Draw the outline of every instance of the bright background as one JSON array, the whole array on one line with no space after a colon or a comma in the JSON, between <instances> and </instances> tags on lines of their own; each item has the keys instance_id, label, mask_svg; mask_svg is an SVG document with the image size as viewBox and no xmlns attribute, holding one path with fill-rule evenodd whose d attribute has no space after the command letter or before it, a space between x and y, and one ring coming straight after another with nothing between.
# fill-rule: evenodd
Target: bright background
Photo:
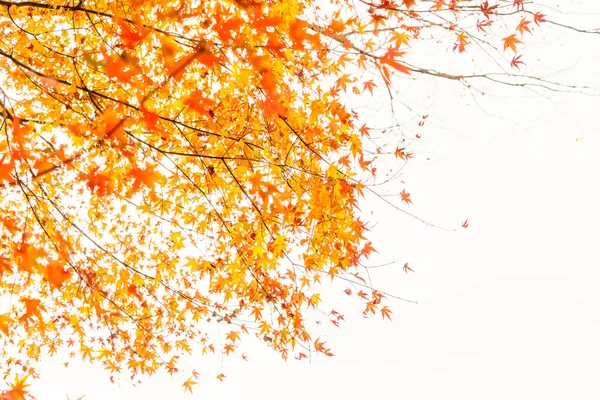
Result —
<instances>
[{"instance_id":1,"label":"bright background","mask_svg":"<svg viewBox=\"0 0 600 400\"><path fill-rule=\"evenodd\" d=\"M600 399L600 233L600 97L527 89L477 82L487 95L476 94L452 81L420 76L396 79L396 121L408 123L394 131L411 141L415 156L404 169L395 189L410 192L414 204L405 209L423 219L451 231L430 227L371 198L361 206L375 226L370 237L380 253L366 264L373 265L399 260L390 266L369 269L374 287L418 303L390 300L393 322L363 318L357 304L342 294L343 284L321 294L324 299L346 315L342 330L331 326L324 315L321 335L337 356L312 358L311 362L283 361L252 336L241 343L249 363L239 357L199 356L186 360L180 375L145 378L142 385L133 389L125 376L113 386L107 373L98 368L72 361L68 370L59 361L47 360L42 365L42 378L32 388L39 399L74 399L86 393L85 400L106 399L302 399L315 398L366 399L545 399ZM557 81L600 88L600 34L582 34L547 24L526 40L523 72ZM472 49L466 56L435 50L426 42L414 45L408 56L413 64L445 71L461 71L473 61L485 63L485 56ZM600 7L597 1L558 1L562 15L548 8L544 13L557 22L579 27L600 28ZM386 125L390 99L383 89L370 101L370 108L356 105L373 127ZM194 368L202 375L193 395L184 394L181 385ZM422 114L430 115L421 129L414 126ZM417 272L405 274L401 267L406 261ZM214 378L219 371L228 376L223 383ZM466 230L459 226L467 217L470 225Z\"/></svg>"}]
</instances>

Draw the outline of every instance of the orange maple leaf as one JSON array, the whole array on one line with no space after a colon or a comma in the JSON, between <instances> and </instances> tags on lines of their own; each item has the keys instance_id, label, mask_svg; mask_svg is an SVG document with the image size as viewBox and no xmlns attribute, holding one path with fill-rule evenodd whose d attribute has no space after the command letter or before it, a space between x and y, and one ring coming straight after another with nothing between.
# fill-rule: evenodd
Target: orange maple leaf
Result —
<instances>
[{"instance_id":1,"label":"orange maple leaf","mask_svg":"<svg viewBox=\"0 0 600 400\"><path fill-rule=\"evenodd\" d=\"M222 43L226 44L229 43L233 40L234 35L244 23L244 21L236 17L235 16L225 21L224 22L221 16L226 14L223 9L219 3L216 13L215 11L215 29Z\"/></svg>"},{"instance_id":2,"label":"orange maple leaf","mask_svg":"<svg viewBox=\"0 0 600 400\"><path fill-rule=\"evenodd\" d=\"M134 180L131 187L126 195L130 196L135 193L139 190L142 184L148 188L153 189L155 184L164 185L166 182L166 178L159 172L155 171L154 167L149 166L143 169L136 167L131 170L129 174Z\"/></svg>"},{"instance_id":3,"label":"orange maple leaf","mask_svg":"<svg viewBox=\"0 0 600 400\"><path fill-rule=\"evenodd\" d=\"M189 377L182 385L183 388L184 386L184 394L187 390L188 391L191 393L192 393L192 386L197 384L197 382L193 380L193 377Z\"/></svg>"},{"instance_id":4,"label":"orange maple leaf","mask_svg":"<svg viewBox=\"0 0 600 400\"><path fill-rule=\"evenodd\" d=\"M379 58L380 62L388 65L394 68L400 72L411 75L410 74L410 68L403 64L401 64L395 61L393 57L400 56L404 54L405 53L399 52L387 53L387 54Z\"/></svg>"},{"instance_id":5,"label":"orange maple leaf","mask_svg":"<svg viewBox=\"0 0 600 400\"><path fill-rule=\"evenodd\" d=\"M410 193L407 193L404 188L403 191L399 194L401 195L401 199L402 201L408 203L406 204L411 204L412 202L412 200L410 198Z\"/></svg>"},{"instance_id":6,"label":"orange maple leaf","mask_svg":"<svg viewBox=\"0 0 600 400\"><path fill-rule=\"evenodd\" d=\"M516 37L516 33L509 36L504 38L503 37L504 45L504 51L508 48L512 49L516 54L516 44L521 43L523 43Z\"/></svg>"},{"instance_id":7,"label":"orange maple leaf","mask_svg":"<svg viewBox=\"0 0 600 400\"><path fill-rule=\"evenodd\" d=\"M466 45L469 44L467 34L463 32L462 32L457 35L457 39L454 45L453 50L454 51L458 50L459 53L463 53L466 49Z\"/></svg>"},{"instance_id":8,"label":"orange maple leaf","mask_svg":"<svg viewBox=\"0 0 600 400\"><path fill-rule=\"evenodd\" d=\"M13 173L14 167L12 163L10 162L4 163L5 159L7 156L7 154L4 154L0 160L0 184L5 181L12 181L12 178L11 174Z\"/></svg>"},{"instance_id":9,"label":"orange maple leaf","mask_svg":"<svg viewBox=\"0 0 600 400\"><path fill-rule=\"evenodd\" d=\"M118 25L120 29L118 36L124 41L125 47L129 49L133 49L137 43L138 43L142 40L144 36L141 32L133 30L127 22L122 19L117 17L116 20Z\"/></svg>"},{"instance_id":10,"label":"orange maple leaf","mask_svg":"<svg viewBox=\"0 0 600 400\"><path fill-rule=\"evenodd\" d=\"M106 75L110 78L116 78L118 81L131 84L133 83L133 78L139 75L142 72L136 67L127 62L125 58L117 55L110 55L103 50L102 53L104 60L104 66L103 68Z\"/></svg>"},{"instance_id":11,"label":"orange maple leaf","mask_svg":"<svg viewBox=\"0 0 600 400\"><path fill-rule=\"evenodd\" d=\"M519 33L523 36L523 35L525 31L531 33L531 31L529 27L528 26L531 22L532 21L528 21L524 18L522 18L516 29Z\"/></svg>"},{"instance_id":12,"label":"orange maple leaf","mask_svg":"<svg viewBox=\"0 0 600 400\"><path fill-rule=\"evenodd\" d=\"M233 343L235 343L236 340L240 339L240 333L236 331L231 331L226 335L227 340L229 340Z\"/></svg>"},{"instance_id":13,"label":"orange maple leaf","mask_svg":"<svg viewBox=\"0 0 600 400\"><path fill-rule=\"evenodd\" d=\"M14 383L9 385L10 386L10 390L4 393L4 397L11 400L25 400L26 396L30 393L25 389L31 385L26 384L27 376L20 378L16 376Z\"/></svg>"},{"instance_id":14,"label":"orange maple leaf","mask_svg":"<svg viewBox=\"0 0 600 400\"><path fill-rule=\"evenodd\" d=\"M65 281L69 278L70 274L70 270L65 270L63 264L58 261L51 261L49 265L45 268L45 277L52 287L60 289Z\"/></svg>"},{"instance_id":15,"label":"orange maple leaf","mask_svg":"<svg viewBox=\"0 0 600 400\"><path fill-rule=\"evenodd\" d=\"M13 321L13 319L7 314L0 314L0 331L4 333L7 336L9 336L9 326Z\"/></svg>"},{"instance_id":16,"label":"orange maple leaf","mask_svg":"<svg viewBox=\"0 0 600 400\"><path fill-rule=\"evenodd\" d=\"M21 322L26 322L34 316L41 320L43 319L41 312L46 310L39 299L21 298L20 301L25 304L25 312L20 318Z\"/></svg>"},{"instance_id":17,"label":"orange maple leaf","mask_svg":"<svg viewBox=\"0 0 600 400\"><path fill-rule=\"evenodd\" d=\"M219 374L218 374L216 378L220 381L223 381L224 377L225 378L227 377L223 374L221 373Z\"/></svg>"},{"instance_id":18,"label":"orange maple leaf","mask_svg":"<svg viewBox=\"0 0 600 400\"><path fill-rule=\"evenodd\" d=\"M391 315L392 311L387 307L389 306L385 306L380 310L383 319L388 318L390 321L391 319Z\"/></svg>"}]
</instances>

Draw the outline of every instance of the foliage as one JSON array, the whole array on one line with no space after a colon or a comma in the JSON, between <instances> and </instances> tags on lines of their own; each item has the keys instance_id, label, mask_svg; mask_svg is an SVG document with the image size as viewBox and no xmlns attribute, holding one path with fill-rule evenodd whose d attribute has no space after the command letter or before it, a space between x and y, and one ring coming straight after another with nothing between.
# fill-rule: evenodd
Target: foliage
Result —
<instances>
[{"instance_id":1,"label":"foliage","mask_svg":"<svg viewBox=\"0 0 600 400\"><path fill-rule=\"evenodd\" d=\"M411 1L288 0L172 1L157 0L1 1L0 8L3 139L0 143L0 237L0 296L5 307L0 314L1 370L10 387L5 398L24 398L27 376L36 376L35 364L43 353L56 354L60 350L104 366L111 374L150 375L160 370L176 373L179 356L197 346L204 352L236 353L242 335L252 332L284 357L306 358L309 350L331 355L331 351L306 328L305 311L321 303L317 289L321 281L344 279L359 286L353 294L364 302L366 315L377 313L389 319L392 311L381 303L385 296L365 283L359 263L375 250L366 238L367 224L358 217L358 201L369 189L361 178L377 174L373 159L389 154L405 162L412 156L405 148L365 150L371 132L344 100L344 93L372 95L375 86L393 87L393 74L432 74L464 83L465 77L436 72L409 64L410 44L436 28L454 37L448 45L459 55L483 40L500 15L508 28L503 38L489 37L489 43L510 55L505 66L523 67L519 52L524 38L546 19L541 12L526 10L523 1ZM229 328L222 349L206 332L207 323L227 323ZM397 204L411 205L410 195L402 188ZM196 374L184 382L184 389L192 392ZM333 310L332 318L335 325L344 318Z\"/></svg>"}]
</instances>

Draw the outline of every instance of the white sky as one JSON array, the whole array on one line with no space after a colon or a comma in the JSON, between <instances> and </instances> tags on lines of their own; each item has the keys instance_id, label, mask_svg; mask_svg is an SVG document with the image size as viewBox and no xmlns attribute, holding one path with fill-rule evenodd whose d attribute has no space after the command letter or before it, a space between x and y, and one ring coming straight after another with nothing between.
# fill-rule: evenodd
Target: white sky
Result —
<instances>
[{"instance_id":1,"label":"white sky","mask_svg":"<svg viewBox=\"0 0 600 400\"><path fill-rule=\"evenodd\" d=\"M397 264L371 270L374 287L416 301L418 305L392 300L393 322L362 318L357 303L352 303L338 290L322 294L347 317L342 329L323 327L324 338L337 357L314 357L311 362L283 361L251 336L244 340L242 350L251 360L246 362L239 357L197 357L182 366L190 369L172 378L162 376L145 379L142 386L132 389L125 376L119 386L111 384L102 369L72 362L68 370L49 360L42 364L42 379L32 387L39 399L75 399L85 393L85 400L110 399L305 399L310 398L373 399L532 399L600 399L600 258L597 245L600 240L600 97L543 92L548 99L532 92L486 84L486 88L497 95L473 96L455 83L420 77L414 81L405 78L395 82L407 94L401 99L429 117L419 132L423 138L418 142L416 158L405 167L402 178L414 202L409 211L439 226L458 229L454 233L429 227L373 200L362 206L376 224L371 237L380 253L368 263L374 264L397 260ZM522 72L537 75L561 71L550 78L600 89L600 35L577 34L545 24L523 51L527 65ZM562 1L560 9L584 13L548 17L571 25L600 28L600 8L596 1ZM192 395L184 394L181 385L195 367L202 376ZM468 65L474 55L451 55L453 70ZM447 59L423 51L410 60L437 60L440 69ZM400 268L406 261L417 273L405 275ZM378 93L379 104L386 105L385 91ZM228 377L222 383L214 378L220 371ZM466 230L459 226L468 216L471 225ZM398 105L397 113L414 117Z\"/></svg>"}]
</instances>

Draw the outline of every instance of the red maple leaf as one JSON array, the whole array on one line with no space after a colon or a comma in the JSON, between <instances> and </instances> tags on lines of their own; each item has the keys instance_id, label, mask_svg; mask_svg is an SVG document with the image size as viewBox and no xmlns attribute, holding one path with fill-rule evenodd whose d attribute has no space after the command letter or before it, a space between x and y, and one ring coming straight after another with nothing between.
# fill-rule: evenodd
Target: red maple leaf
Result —
<instances>
[{"instance_id":1,"label":"red maple leaf","mask_svg":"<svg viewBox=\"0 0 600 400\"><path fill-rule=\"evenodd\" d=\"M520 61L521 55L513 57L513 58L510 65L512 66L510 67L515 67L518 69L520 69L519 64L527 65L522 61Z\"/></svg>"},{"instance_id":2,"label":"red maple leaf","mask_svg":"<svg viewBox=\"0 0 600 400\"><path fill-rule=\"evenodd\" d=\"M534 21L539 27L539 23L543 22L547 22L548 21L544 19L545 15L540 13L541 12L537 12L533 15Z\"/></svg>"},{"instance_id":3,"label":"red maple leaf","mask_svg":"<svg viewBox=\"0 0 600 400\"><path fill-rule=\"evenodd\" d=\"M408 271L414 272L414 270L408 266L408 263L406 263L403 265L403 269L407 275Z\"/></svg>"}]
</instances>

